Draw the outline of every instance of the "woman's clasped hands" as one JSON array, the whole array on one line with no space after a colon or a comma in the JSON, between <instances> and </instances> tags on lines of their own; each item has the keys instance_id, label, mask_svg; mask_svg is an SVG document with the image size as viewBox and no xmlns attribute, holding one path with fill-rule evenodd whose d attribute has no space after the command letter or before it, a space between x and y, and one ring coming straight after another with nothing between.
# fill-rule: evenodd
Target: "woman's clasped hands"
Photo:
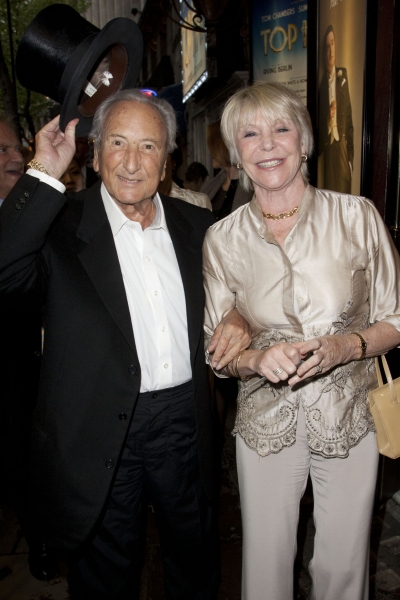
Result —
<instances>
[{"instance_id":1,"label":"woman's clasped hands","mask_svg":"<svg viewBox=\"0 0 400 600\"><path fill-rule=\"evenodd\" d=\"M339 364L345 363L355 359L354 350L357 346L351 336L334 336L328 335L310 340L291 343L281 342L265 350L249 350L248 365L250 369L274 383L288 380L288 384L292 386L308 378L317 376L331 369Z\"/></svg>"}]
</instances>

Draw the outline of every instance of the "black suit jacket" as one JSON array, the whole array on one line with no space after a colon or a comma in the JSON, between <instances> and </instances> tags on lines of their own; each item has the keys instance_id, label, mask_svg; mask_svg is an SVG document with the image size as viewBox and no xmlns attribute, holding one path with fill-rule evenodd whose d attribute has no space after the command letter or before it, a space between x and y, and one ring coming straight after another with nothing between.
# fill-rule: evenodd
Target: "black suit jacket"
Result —
<instances>
[{"instance_id":1,"label":"black suit jacket","mask_svg":"<svg viewBox=\"0 0 400 600\"><path fill-rule=\"evenodd\" d=\"M352 119L352 111L350 99L347 70L342 67L336 67L336 101L337 105L336 112L336 116L339 138L345 137L348 160L353 167L354 154L354 129ZM319 126L319 155L323 152L325 148L330 142L330 134L328 134L329 104L329 88L327 71L325 71L321 84L319 92L320 111Z\"/></svg>"},{"instance_id":2,"label":"black suit jacket","mask_svg":"<svg viewBox=\"0 0 400 600\"><path fill-rule=\"evenodd\" d=\"M36 178L23 175L0 209L0 300L4 305L15 304L22 312L28 302L41 307L44 316L45 336L39 397L33 424L32 473L30 507L33 534L55 546L70 550L76 548L88 537L100 514L109 491L139 391L141 373L121 271L111 230L100 194L100 183L68 198ZM195 411L200 465L208 495L212 496L218 459L214 447L214 420L208 389L203 344L203 311L204 299L201 252L204 235L212 220L211 212L176 199L162 196L167 223L181 272L186 299L189 341L195 391Z\"/></svg>"}]
</instances>

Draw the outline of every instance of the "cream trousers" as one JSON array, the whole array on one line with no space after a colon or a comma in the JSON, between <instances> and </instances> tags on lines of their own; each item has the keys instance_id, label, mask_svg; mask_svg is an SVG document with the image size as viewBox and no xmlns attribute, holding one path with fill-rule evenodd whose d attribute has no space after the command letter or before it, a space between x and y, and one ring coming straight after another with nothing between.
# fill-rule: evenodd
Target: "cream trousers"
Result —
<instances>
[{"instance_id":1,"label":"cream trousers","mask_svg":"<svg viewBox=\"0 0 400 600\"><path fill-rule=\"evenodd\" d=\"M276 454L262 458L249 448L240 437L236 437L237 462L243 526L243 549L242 600L293 600L293 566L297 548L296 543L300 499L304 493L309 472L312 480L314 500L314 519L316 530L314 545L314 554L309 566L312 583L311 600L368 600L369 537L378 464L378 454L374 433L370 433L356 446L352 448L347 458L326 458L310 452L307 441L304 414L300 408L297 428L296 443Z\"/></svg>"}]
</instances>

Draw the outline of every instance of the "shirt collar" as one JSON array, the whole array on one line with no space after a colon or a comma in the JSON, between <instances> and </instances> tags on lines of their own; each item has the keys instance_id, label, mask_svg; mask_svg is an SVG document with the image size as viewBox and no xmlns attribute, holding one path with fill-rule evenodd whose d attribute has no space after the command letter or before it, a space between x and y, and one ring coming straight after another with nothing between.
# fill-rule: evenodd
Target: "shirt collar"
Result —
<instances>
[{"instance_id":1,"label":"shirt collar","mask_svg":"<svg viewBox=\"0 0 400 600\"><path fill-rule=\"evenodd\" d=\"M334 66L331 74L328 74L329 83L335 81L336 77L336 67Z\"/></svg>"},{"instance_id":2,"label":"shirt collar","mask_svg":"<svg viewBox=\"0 0 400 600\"><path fill-rule=\"evenodd\" d=\"M106 213L112 230L113 237L115 237L127 222L131 222L117 205L107 190L103 182L101 186L101 195ZM155 218L149 228L152 229L157 229L161 228L168 231L163 205L158 193L156 193L153 199L156 209Z\"/></svg>"}]
</instances>

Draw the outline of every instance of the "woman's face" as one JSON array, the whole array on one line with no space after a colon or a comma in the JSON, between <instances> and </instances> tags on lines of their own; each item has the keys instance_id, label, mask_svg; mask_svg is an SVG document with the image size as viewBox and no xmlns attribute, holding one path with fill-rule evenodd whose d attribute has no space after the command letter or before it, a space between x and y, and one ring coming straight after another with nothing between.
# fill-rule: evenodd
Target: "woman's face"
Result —
<instances>
[{"instance_id":1,"label":"woman's face","mask_svg":"<svg viewBox=\"0 0 400 600\"><path fill-rule=\"evenodd\" d=\"M83 176L80 169L76 159L73 159L65 172L60 179L60 182L64 184L66 188L66 191L71 191L76 192L80 191L84 189L84 183Z\"/></svg>"},{"instance_id":2,"label":"woman's face","mask_svg":"<svg viewBox=\"0 0 400 600\"><path fill-rule=\"evenodd\" d=\"M256 194L258 190L277 191L285 189L293 183L303 179L300 171L301 163L301 155L304 150L302 146L298 130L291 121L284 119L278 119L269 123L257 112L248 125L239 127L236 138L237 148L243 168L253 183Z\"/></svg>"}]
</instances>

